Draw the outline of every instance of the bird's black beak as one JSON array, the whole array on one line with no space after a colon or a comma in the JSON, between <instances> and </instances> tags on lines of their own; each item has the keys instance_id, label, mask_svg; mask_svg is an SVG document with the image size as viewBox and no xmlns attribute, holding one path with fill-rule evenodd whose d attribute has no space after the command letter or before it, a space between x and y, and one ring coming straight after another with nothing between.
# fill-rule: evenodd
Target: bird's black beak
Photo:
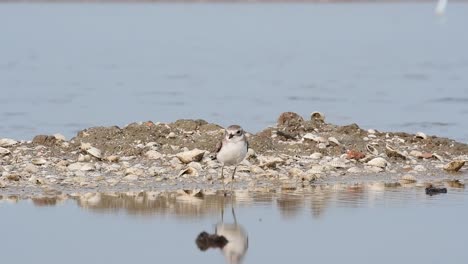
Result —
<instances>
[{"instance_id":1,"label":"bird's black beak","mask_svg":"<svg viewBox=\"0 0 468 264\"><path fill-rule=\"evenodd\" d=\"M229 134L228 138L231 139L234 135L233 134Z\"/></svg>"}]
</instances>

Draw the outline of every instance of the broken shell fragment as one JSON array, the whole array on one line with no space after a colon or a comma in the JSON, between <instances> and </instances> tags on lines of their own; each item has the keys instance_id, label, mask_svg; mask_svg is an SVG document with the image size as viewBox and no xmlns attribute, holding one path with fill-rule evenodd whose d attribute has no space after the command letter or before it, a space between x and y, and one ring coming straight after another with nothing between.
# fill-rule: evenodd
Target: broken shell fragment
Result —
<instances>
[{"instance_id":1,"label":"broken shell fragment","mask_svg":"<svg viewBox=\"0 0 468 264\"><path fill-rule=\"evenodd\" d=\"M328 140L329 142L333 143L338 146L342 145L341 144L335 137L329 137Z\"/></svg>"},{"instance_id":2,"label":"broken shell fragment","mask_svg":"<svg viewBox=\"0 0 468 264\"><path fill-rule=\"evenodd\" d=\"M406 155L398 151L389 145L387 143L386 148L386 154L389 158L390 157L398 158L406 160L407 159Z\"/></svg>"},{"instance_id":3,"label":"broken shell fragment","mask_svg":"<svg viewBox=\"0 0 468 264\"><path fill-rule=\"evenodd\" d=\"M377 149L371 145L366 145L366 150L371 154L377 156L379 153Z\"/></svg>"},{"instance_id":4,"label":"broken shell fragment","mask_svg":"<svg viewBox=\"0 0 468 264\"><path fill-rule=\"evenodd\" d=\"M92 156L98 159L101 159L102 157L102 155L101 150L98 149L94 147L92 147L86 150L86 152Z\"/></svg>"},{"instance_id":5,"label":"broken shell fragment","mask_svg":"<svg viewBox=\"0 0 468 264\"><path fill-rule=\"evenodd\" d=\"M186 169L180 171L178 175L178 177L185 175L192 176L197 176L199 175L197 170L195 168L191 167L187 167Z\"/></svg>"},{"instance_id":6,"label":"broken shell fragment","mask_svg":"<svg viewBox=\"0 0 468 264\"><path fill-rule=\"evenodd\" d=\"M416 138L427 139L427 135L425 133L421 132L417 132L415 135Z\"/></svg>"},{"instance_id":7,"label":"broken shell fragment","mask_svg":"<svg viewBox=\"0 0 468 264\"><path fill-rule=\"evenodd\" d=\"M201 161L205 153L205 151L197 149L193 149L193 150L182 152L177 154L176 157L183 163L187 164L194 161L194 162L198 162Z\"/></svg>"},{"instance_id":8,"label":"broken shell fragment","mask_svg":"<svg viewBox=\"0 0 468 264\"><path fill-rule=\"evenodd\" d=\"M447 171L456 172L458 171L464 166L465 162L466 161L460 160L455 160L450 162L443 167L443 169Z\"/></svg>"}]
</instances>

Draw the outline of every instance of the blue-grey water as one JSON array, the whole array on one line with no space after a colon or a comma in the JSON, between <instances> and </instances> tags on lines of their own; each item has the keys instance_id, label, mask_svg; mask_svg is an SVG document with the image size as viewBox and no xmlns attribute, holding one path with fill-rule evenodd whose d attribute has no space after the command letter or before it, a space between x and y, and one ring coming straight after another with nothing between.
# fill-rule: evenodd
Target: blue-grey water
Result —
<instances>
[{"instance_id":1,"label":"blue-grey water","mask_svg":"<svg viewBox=\"0 0 468 264\"><path fill-rule=\"evenodd\" d=\"M0 206L2 263L207 263L228 263L221 249L217 248L200 251L195 244L196 237L203 231L213 234L221 222L243 230L242 236L231 238L229 243L249 241L230 246L231 252L238 253L246 263L466 263L468 256L466 249L468 234L466 227L468 219L467 191L463 188L449 186L447 194L426 196L422 187L400 188L387 188L379 184L367 186L337 187L320 187L305 193L253 193L244 192L234 198L212 195L199 198L160 193L94 194L78 196L71 198L36 198L32 200L18 200L13 196L4 196Z\"/></svg>"},{"instance_id":2,"label":"blue-grey water","mask_svg":"<svg viewBox=\"0 0 468 264\"><path fill-rule=\"evenodd\" d=\"M313 111L324 112L328 121L339 124L358 123L361 127L382 130L415 132L420 131L468 142L468 3L449 3L445 17L434 16L435 3L354 4L0 4L0 136L27 140L38 134L63 133L70 139L78 130L97 125L124 125L131 122L148 120L168 122L183 118L201 118L224 125L239 123L252 133L276 122L276 117L283 111L295 111L306 117Z\"/></svg>"}]
</instances>

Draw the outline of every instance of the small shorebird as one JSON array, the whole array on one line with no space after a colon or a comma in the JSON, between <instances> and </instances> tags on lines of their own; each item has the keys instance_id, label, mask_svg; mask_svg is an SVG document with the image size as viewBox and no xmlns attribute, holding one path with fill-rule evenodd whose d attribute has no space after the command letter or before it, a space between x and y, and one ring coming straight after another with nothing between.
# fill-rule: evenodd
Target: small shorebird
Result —
<instances>
[{"instance_id":1,"label":"small shorebird","mask_svg":"<svg viewBox=\"0 0 468 264\"><path fill-rule=\"evenodd\" d=\"M231 125L225 129L224 138L217 144L216 159L222 163L221 178L223 182L223 189L225 192L224 176L223 172L224 170L224 166L234 166L234 170L232 174L231 191L232 189L234 178L238 164L246 157L248 150L249 145L244 131L240 126L236 125Z\"/></svg>"}]
</instances>

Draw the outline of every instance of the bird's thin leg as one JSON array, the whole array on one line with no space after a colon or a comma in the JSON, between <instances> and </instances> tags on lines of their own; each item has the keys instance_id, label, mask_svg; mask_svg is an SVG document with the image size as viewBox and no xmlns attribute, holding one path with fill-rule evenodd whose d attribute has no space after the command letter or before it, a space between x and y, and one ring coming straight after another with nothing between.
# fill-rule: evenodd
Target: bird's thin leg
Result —
<instances>
[{"instance_id":1,"label":"bird's thin leg","mask_svg":"<svg viewBox=\"0 0 468 264\"><path fill-rule=\"evenodd\" d=\"M225 190L225 184L223 171L224 169L224 165L222 166L221 175L221 179L223 183L223 189L224 195L226 193Z\"/></svg>"},{"instance_id":2,"label":"bird's thin leg","mask_svg":"<svg viewBox=\"0 0 468 264\"><path fill-rule=\"evenodd\" d=\"M234 179L234 177L236 172L237 166L235 166L232 176L231 187L231 196L233 192L233 185L235 177Z\"/></svg>"}]
</instances>

